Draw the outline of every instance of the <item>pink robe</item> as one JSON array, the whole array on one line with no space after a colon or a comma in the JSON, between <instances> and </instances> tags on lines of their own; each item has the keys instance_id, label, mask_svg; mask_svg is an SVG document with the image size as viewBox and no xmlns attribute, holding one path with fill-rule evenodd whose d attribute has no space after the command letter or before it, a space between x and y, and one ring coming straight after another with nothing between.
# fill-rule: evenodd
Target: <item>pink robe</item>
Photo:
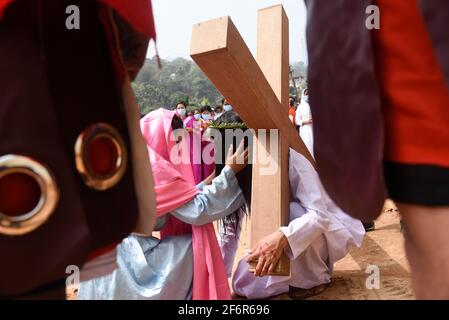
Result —
<instances>
[{"instance_id":1,"label":"pink robe","mask_svg":"<svg viewBox=\"0 0 449 320\"><path fill-rule=\"evenodd\" d=\"M186 129L191 129L194 131L189 133L190 162L192 167L193 174L196 185L197 184L204 180L202 165L202 160L201 156L202 152L202 145L201 138L202 140L201 124L201 120L197 120L193 117L187 117L184 121L184 125Z\"/></svg>"},{"instance_id":2,"label":"pink robe","mask_svg":"<svg viewBox=\"0 0 449 320\"><path fill-rule=\"evenodd\" d=\"M191 166L186 160L186 163L174 164L170 159L170 155L176 146L183 150L188 150L182 142L177 146L174 140L171 124L175 112L160 108L150 113L141 119L141 130L147 142L153 172L157 207L157 216L160 217L192 200L200 192L196 188ZM200 226L192 226L184 223L170 215L170 220L161 232L161 238L179 234L192 233L192 240L194 260L193 291L193 300L230 299L231 295L225 268L212 223Z\"/></svg>"},{"instance_id":3,"label":"pink robe","mask_svg":"<svg viewBox=\"0 0 449 320\"><path fill-rule=\"evenodd\" d=\"M210 176L214 171L215 167L213 143L208 141L202 141L201 146L201 151L203 156L202 159L202 175L203 180ZM207 151L211 150L210 153ZM203 132L204 134L204 128L203 130L202 134ZM212 146L212 151L211 149Z\"/></svg>"}]
</instances>

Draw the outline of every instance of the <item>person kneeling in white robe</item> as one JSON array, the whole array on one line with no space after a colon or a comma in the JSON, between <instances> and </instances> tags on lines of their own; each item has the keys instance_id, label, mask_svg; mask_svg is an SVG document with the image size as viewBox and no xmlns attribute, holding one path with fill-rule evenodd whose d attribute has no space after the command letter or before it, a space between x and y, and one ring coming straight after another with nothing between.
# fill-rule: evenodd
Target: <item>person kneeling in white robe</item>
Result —
<instances>
[{"instance_id":1,"label":"person kneeling in white robe","mask_svg":"<svg viewBox=\"0 0 449 320\"><path fill-rule=\"evenodd\" d=\"M365 232L361 222L350 217L335 205L324 189L317 173L308 160L291 148L289 163L289 174L291 198L290 207L290 221L289 225L262 239L249 254L240 261L232 279L232 283L234 292L249 299L261 299L289 292L290 298L301 299L321 293L331 281L332 272L334 263L346 256L352 246L361 246ZM267 276L268 271L275 266L284 251L291 260L291 269L290 276ZM220 243L222 250L229 248L237 248L229 243L239 239L229 232L221 235ZM259 260L255 273L249 271L248 261ZM227 259L226 264L229 271L232 267L233 259ZM224 256L235 256L227 252L222 252Z\"/></svg>"}]
</instances>

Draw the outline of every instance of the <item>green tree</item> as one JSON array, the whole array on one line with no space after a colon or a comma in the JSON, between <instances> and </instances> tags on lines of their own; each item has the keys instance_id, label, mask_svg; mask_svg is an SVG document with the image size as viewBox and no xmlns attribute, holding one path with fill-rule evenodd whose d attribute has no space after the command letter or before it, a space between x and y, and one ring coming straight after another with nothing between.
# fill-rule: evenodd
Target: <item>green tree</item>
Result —
<instances>
[{"instance_id":1,"label":"green tree","mask_svg":"<svg viewBox=\"0 0 449 320\"><path fill-rule=\"evenodd\" d=\"M142 113L144 114L161 107L173 109L180 100L186 101L189 105L189 109L195 109L205 104L210 104L212 107L221 103L222 96L215 87L193 61L182 58L177 58L173 60L161 60L162 68L159 68L157 58L154 57L146 60L144 65L133 84L133 88ZM304 63L300 62L292 65L295 76L303 76L305 79L307 71Z\"/></svg>"},{"instance_id":2,"label":"green tree","mask_svg":"<svg viewBox=\"0 0 449 320\"><path fill-rule=\"evenodd\" d=\"M178 58L171 61L165 60L161 60L162 68L158 68L158 63L156 57L151 59L147 59L142 69L133 84L133 88L135 92L142 113L147 113L161 107L170 108L174 108L175 104L181 100L186 101L193 108L199 107L205 100L215 105L219 103L222 97L210 81L192 61L182 58Z\"/></svg>"}]
</instances>

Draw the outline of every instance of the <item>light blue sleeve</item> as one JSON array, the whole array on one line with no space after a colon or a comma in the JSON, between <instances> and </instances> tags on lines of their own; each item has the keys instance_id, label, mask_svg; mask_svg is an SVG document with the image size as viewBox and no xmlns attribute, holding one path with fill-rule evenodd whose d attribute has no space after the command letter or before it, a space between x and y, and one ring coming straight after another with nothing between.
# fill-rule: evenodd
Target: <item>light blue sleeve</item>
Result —
<instances>
[{"instance_id":1,"label":"light blue sleeve","mask_svg":"<svg viewBox=\"0 0 449 320\"><path fill-rule=\"evenodd\" d=\"M221 219L234 212L245 204L245 199L239 185L234 173L229 166L225 166L219 176L214 178L211 185L202 185L202 190L196 197L186 204L176 209L171 212L176 218L186 223L194 225L203 225Z\"/></svg>"},{"instance_id":2,"label":"light blue sleeve","mask_svg":"<svg viewBox=\"0 0 449 320\"><path fill-rule=\"evenodd\" d=\"M204 186L205 186L204 182L200 182L202 183L199 183L196 187L198 190L203 191Z\"/></svg>"}]
</instances>

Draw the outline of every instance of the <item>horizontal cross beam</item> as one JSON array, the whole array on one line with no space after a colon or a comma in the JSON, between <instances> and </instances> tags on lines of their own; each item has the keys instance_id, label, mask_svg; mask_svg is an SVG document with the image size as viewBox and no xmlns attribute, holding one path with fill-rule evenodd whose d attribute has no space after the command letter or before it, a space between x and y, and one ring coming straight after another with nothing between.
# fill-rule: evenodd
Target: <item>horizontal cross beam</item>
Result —
<instances>
[{"instance_id":1,"label":"horizontal cross beam","mask_svg":"<svg viewBox=\"0 0 449 320\"><path fill-rule=\"evenodd\" d=\"M315 166L314 160L310 153L287 116L282 112L280 102L253 56L229 16L227 16L194 25L192 34L191 57L221 93L229 102L249 127L255 129L279 129L288 142L289 146L304 156Z\"/></svg>"}]
</instances>

